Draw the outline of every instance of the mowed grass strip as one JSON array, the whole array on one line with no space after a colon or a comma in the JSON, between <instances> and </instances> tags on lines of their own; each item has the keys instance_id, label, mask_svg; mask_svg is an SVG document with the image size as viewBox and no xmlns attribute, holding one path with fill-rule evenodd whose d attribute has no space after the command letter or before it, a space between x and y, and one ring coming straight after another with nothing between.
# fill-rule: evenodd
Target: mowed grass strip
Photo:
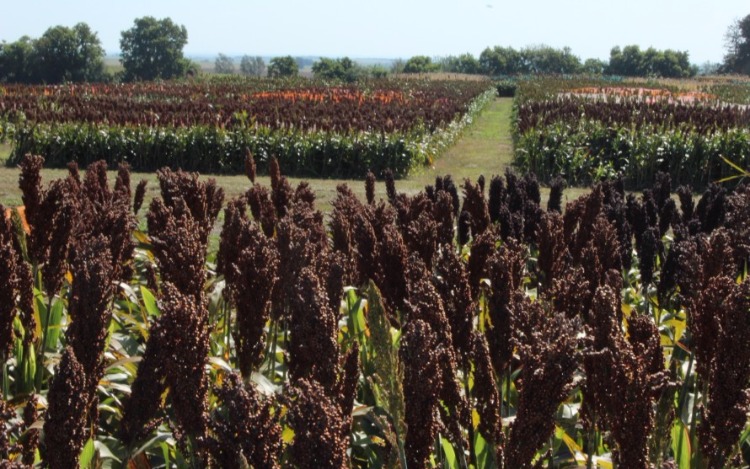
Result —
<instances>
[{"instance_id":1,"label":"mowed grass strip","mask_svg":"<svg viewBox=\"0 0 750 469\"><path fill-rule=\"evenodd\" d=\"M480 113L472 124L466 128L462 137L436 160L433 167L420 169L408 178L397 181L397 190L409 193L416 193L429 184L433 184L437 175L451 174L459 184L465 177L474 180L482 173L488 178L493 174L502 174L512 159L512 147L510 135L510 117L512 100L508 98L499 98L489 103L486 109ZM330 203L336 197L336 186L345 182L364 200L364 182L357 180L291 178L290 182L294 187L303 180L308 182L317 195L319 208L325 212L329 211L331 207ZM11 152L10 144L2 144L0 150L0 203L7 206L21 205L21 194L18 188L19 169L5 167L4 164ZM213 177L225 191L227 198L235 197L243 193L250 187L250 183L244 175L229 176L223 175L201 175L206 178ZM133 173L131 177L133 186L143 178L149 181L145 207L153 196L158 195L158 185L155 173ZM45 183L53 179L67 176L67 171L59 169L44 169L43 178ZM376 198L386 198L384 183L376 185ZM260 177L256 181L270 188L270 178ZM111 171L110 177L113 181L117 172Z\"/></svg>"}]
</instances>

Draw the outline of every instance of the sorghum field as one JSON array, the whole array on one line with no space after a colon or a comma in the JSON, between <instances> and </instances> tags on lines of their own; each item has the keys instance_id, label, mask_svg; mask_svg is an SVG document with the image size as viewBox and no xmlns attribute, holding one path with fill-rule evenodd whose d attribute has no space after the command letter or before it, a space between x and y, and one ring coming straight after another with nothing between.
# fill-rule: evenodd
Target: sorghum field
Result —
<instances>
[{"instance_id":1,"label":"sorghum field","mask_svg":"<svg viewBox=\"0 0 750 469\"><path fill-rule=\"evenodd\" d=\"M389 167L397 177L405 176L411 169L428 165L450 144L493 95L491 83L485 80L385 80L338 86L306 80L274 80L226 78L182 82L45 86L7 85L0 86L0 142L11 139L15 151L7 163L16 166L27 153L45 155L47 167L64 167L70 160L85 165L103 158L112 166L125 161L136 171L154 171L164 166L211 173L241 173L246 151L251 150L264 174L271 156L276 157L289 175L335 178L363 178L368 170L380 172Z\"/></svg>"},{"instance_id":2,"label":"sorghum field","mask_svg":"<svg viewBox=\"0 0 750 469\"><path fill-rule=\"evenodd\" d=\"M675 183L704 188L710 183L733 175L736 171L727 161L744 168L750 167L750 83L710 83L689 87L679 82L671 85L642 81L618 82L575 78L567 80L552 78L539 78L519 82L517 87L514 132L516 165L524 171L532 171L547 184L557 175L562 175L570 184L587 185L598 180L622 174L626 188L639 190L649 187L658 172L667 172Z\"/></svg>"},{"instance_id":3,"label":"sorghum field","mask_svg":"<svg viewBox=\"0 0 750 469\"><path fill-rule=\"evenodd\" d=\"M513 125L517 172L460 181L444 174L420 192L400 191L395 180L439 154L489 99L490 82L386 82L347 88L254 80L125 85L0 88L0 137L14 143L9 165L18 165L23 207L0 207L0 398L0 467L362 468L737 468L750 466L750 281L750 186L738 177L748 165L748 92L741 83L684 85L539 78L494 86L516 92ZM362 176L365 191L341 183L326 214L308 182L293 187L279 167L299 175ZM246 173L247 191L229 201L215 181L178 169ZM157 170L158 188L131 180L130 168ZM44 182L40 169L68 165L68 176ZM566 184L590 186L590 192L566 203ZM259 172L270 175L268 187L255 178ZM121 162L114 182L106 172ZM147 190L160 194L143 206Z\"/></svg>"},{"instance_id":4,"label":"sorghum field","mask_svg":"<svg viewBox=\"0 0 750 469\"><path fill-rule=\"evenodd\" d=\"M0 220L0 346L3 356L0 456L12 466L87 467L533 467L706 468L745 467L750 459L748 416L750 372L750 283L746 276L750 249L750 186L708 187L697 202L687 186L674 187L668 174L661 172L639 198L625 193L622 179L595 184L590 193L562 207L563 180L553 181L547 206L541 206L537 178L513 174L460 182L446 175L415 196L399 192L391 172L385 172L386 200L375 200L376 176L367 174L364 201L342 184L328 217L318 211L308 184L291 187L274 158L269 163L271 188L255 183L256 165L250 153L244 159L249 188L243 196L224 202L222 189L194 174L164 168L158 172L161 196L141 208L145 184L132 185L127 166L122 166L114 183L107 180L105 162L94 162L82 175L73 163L65 179L41 181L42 157L26 156L19 166L24 210L3 210ZM221 209L225 212L217 255L207 256L207 242ZM147 230L137 230L136 215L145 212Z\"/></svg>"}]
</instances>

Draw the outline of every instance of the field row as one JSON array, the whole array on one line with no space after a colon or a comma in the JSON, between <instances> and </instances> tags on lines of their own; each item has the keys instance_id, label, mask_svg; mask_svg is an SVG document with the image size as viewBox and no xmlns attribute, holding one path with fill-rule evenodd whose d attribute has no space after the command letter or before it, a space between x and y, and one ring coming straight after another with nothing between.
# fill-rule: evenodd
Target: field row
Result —
<instances>
[{"instance_id":1,"label":"field row","mask_svg":"<svg viewBox=\"0 0 750 469\"><path fill-rule=\"evenodd\" d=\"M484 81L402 81L390 80L342 87L307 81L218 79L192 83L175 82L125 85L71 85L51 87L11 85L0 88L0 140L12 139L15 151L8 164L17 164L26 153L45 155L48 165L60 167L72 160L86 164L104 157L111 166L127 161L135 170L154 170L165 165L204 172L228 173L240 171L247 150L255 154L264 173L270 157L275 155L289 174L318 177L363 177L368 170L379 171L389 167L400 177L413 168L429 164L487 102L491 95L489 83Z\"/></svg>"},{"instance_id":2,"label":"field row","mask_svg":"<svg viewBox=\"0 0 750 469\"><path fill-rule=\"evenodd\" d=\"M628 188L637 190L649 186L657 172L668 172L676 183L705 188L709 183L737 176L736 166L747 168L750 164L750 110L747 105L721 101L719 96L738 97L747 84L736 84L737 92L733 95L726 90L730 85L724 84L720 95L661 86L647 82L609 83L604 80L589 81L539 78L520 82L517 87L514 115L514 133L515 163L521 170L534 172L540 179L548 183L556 176L562 176L572 185L588 185L595 181L622 175Z\"/></svg>"}]
</instances>

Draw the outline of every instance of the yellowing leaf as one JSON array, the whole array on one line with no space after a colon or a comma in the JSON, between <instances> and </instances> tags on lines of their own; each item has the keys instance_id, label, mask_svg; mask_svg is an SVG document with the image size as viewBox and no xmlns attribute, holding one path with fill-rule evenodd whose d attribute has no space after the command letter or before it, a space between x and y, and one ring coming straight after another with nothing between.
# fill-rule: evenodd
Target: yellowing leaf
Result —
<instances>
[{"instance_id":1,"label":"yellowing leaf","mask_svg":"<svg viewBox=\"0 0 750 469\"><path fill-rule=\"evenodd\" d=\"M472 409L472 425L474 429L478 428L479 424L480 424L481 418L479 414L476 409Z\"/></svg>"},{"instance_id":2,"label":"yellowing leaf","mask_svg":"<svg viewBox=\"0 0 750 469\"><path fill-rule=\"evenodd\" d=\"M294 432L290 427L285 427L282 433L282 440L287 444L291 443L293 441L295 433Z\"/></svg>"}]
</instances>

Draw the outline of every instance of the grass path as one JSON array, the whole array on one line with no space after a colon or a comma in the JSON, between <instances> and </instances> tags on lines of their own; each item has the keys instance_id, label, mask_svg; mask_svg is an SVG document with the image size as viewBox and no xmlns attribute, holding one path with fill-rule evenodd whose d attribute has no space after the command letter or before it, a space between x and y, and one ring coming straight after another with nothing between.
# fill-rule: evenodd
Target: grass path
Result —
<instances>
[{"instance_id":1,"label":"grass path","mask_svg":"<svg viewBox=\"0 0 750 469\"><path fill-rule=\"evenodd\" d=\"M510 133L510 117L512 105L512 98L499 98L492 101L465 131L461 138L439 158L434 163L433 167L420 170L405 179L397 181L397 190L409 193L414 193L433 183L437 175L451 174L458 185L466 178L474 180L482 173L488 179L494 174L503 174L512 159L512 147ZM21 196L18 186L18 169L5 167L4 162L10 154L10 145L0 145L0 203L9 206L21 204ZM363 181L341 180L306 179L318 196L318 206L324 211L329 211L331 200L335 197L337 184L347 182L360 197L364 198L364 185ZM247 190L250 184L244 175L238 176L208 176L216 179L219 186L224 189L228 198L237 196ZM159 193L155 173L134 173L131 177L134 184L145 177L149 182L148 186L147 201ZM65 176L68 171L50 169L42 171L44 184L49 180ZM385 189L382 183L376 186L376 198L385 198ZM257 181L267 186L271 186L268 177L261 177ZM294 186L303 179L289 178ZM115 175L113 171L110 177L114 180Z\"/></svg>"}]
</instances>

